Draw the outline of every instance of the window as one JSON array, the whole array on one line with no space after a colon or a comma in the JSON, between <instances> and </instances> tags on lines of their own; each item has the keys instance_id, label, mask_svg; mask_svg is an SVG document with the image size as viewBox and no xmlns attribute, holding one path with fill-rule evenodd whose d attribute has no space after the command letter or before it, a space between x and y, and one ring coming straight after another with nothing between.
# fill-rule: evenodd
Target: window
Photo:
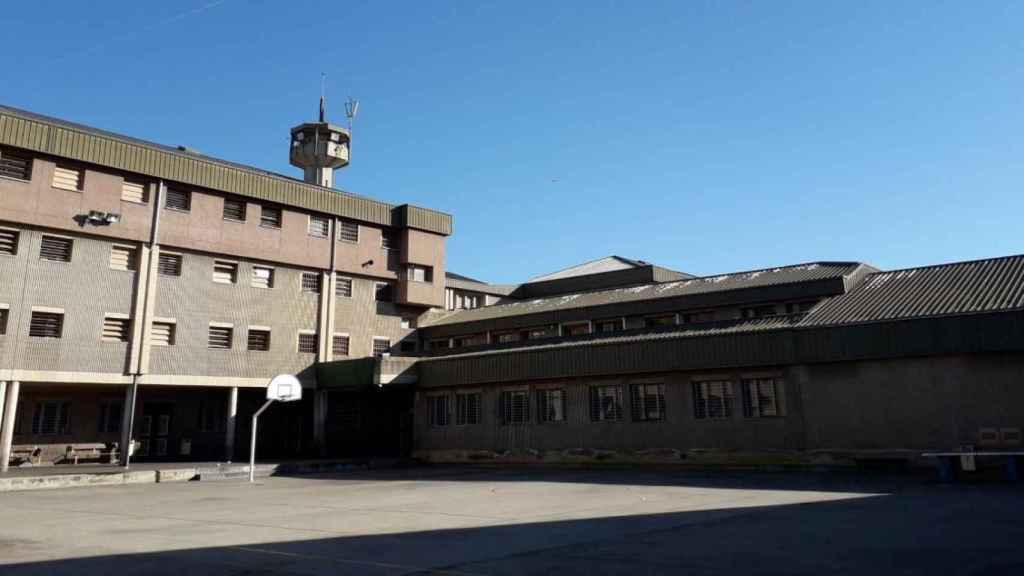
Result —
<instances>
[{"instance_id":1,"label":"window","mask_svg":"<svg viewBox=\"0 0 1024 576\"><path fill-rule=\"evenodd\" d=\"M247 337L247 350L252 351L270 351L271 333L270 329L266 328L249 327Z\"/></svg>"},{"instance_id":2,"label":"window","mask_svg":"<svg viewBox=\"0 0 1024 576\"><path fill-rule=\"evenodd\" d=\"M353 281L351 278L343 277L337 277L335 285L335 295L338 297L351 298L353 291Z\"/></svg>"},{"instance_id":3,"label":"window","mask_svg":"<svg viewBox=\"0 0 1024 576\"><path fill-rule=\"evenodd\" d=\"M297 350L301 353L309 353L313 354L317 353L318 343L318 338L316 332L300 332L298 335L298 345Z\"/></svg>"},{"instance_id":4,"label":"window","mask_svg":"<svg viewBox=\"0 0 1024 576\"><path fill-rule=\"evenodd\" d=\"M31 315L29 331L29 336L37 338L53 338L58 339L62 337L62 332L64 315L63 312L57 312L39 311L33 310Z\"/></svg>"},{"instance_id":5,"label":"window","mask_svg":"<svg viewBox=\"0 0 1024 576\"><path fill-rule=\"evenodd\" d=\"M4 307L5 308L0 308L0 335L4 335L7 333L7 329L9 314L9 309Z\"/></svg>"},{"instance_id":6,"label":"window","mask_svg":"<svg viewBox=\"0 0 1024 576\"><path fill-rule=\"evenodd\" d=\"M775 304L743 308L741 310L741 318L758 318L769 317L777 315L777 309Z\"/></svg>"},{"instance_id":7,"label":"window","mask_svg":"<svg viewBox=\"0 0 1024 576\"><path fill-rule=\"evenodd\" d=\"M633 421L656 421L665 419L664 383L642 383L631 385L631 413Z\"/></svg>"},{"instance_id":8,"label":"window","mask_svg":"<svg viewBox=\"0 0 1024 576\"><path fill-rule=\"evenodd\" d=\"M0 176L22 180L30 180L32 168L32 160L31 156L5 148L0 148Z\"/></svg>"},{"instance_id":9,"label":"window","mask_svg":"<svg viewBox=\"0 0 1024 576\"><path fill-rule=\"evenodd\" d=\"M416 352L417 345L415 340L406 339L399 342L399 351L402 353L412 353Z\"/></svg>"},{"instance_id":10,"label":"window","mask_svg":"<svg viewBox=\"0 0 1024 576\"><path fill-rule=\"evenodd\" d=\"M565 394L563 389L546 389L537 391L538 409L538 418L540 422L558 422L565 421Z\"/></svg>"},{"instance_id":11,"label":"window","mask_svg":"<svg viewBox=\"0 0 1024 576\"><path fill-rule=\"evenodd\" d=\"M349 356L349 351L350 340L348 334L335 334L332 339L332 352L334 356Z\"/></svg>"},{"instance_id":12,"label":"window","mask_svg":"<svg viewBox=\"0 0 1024 576\"><path fill-rule=\"evenodd\" d=\"M308 225L308 233L310 236L322 238L327 238L329 234L329 221L326 217L314 215L310 215Z\"/></svg>"},{"instance_id":13,"label":"window","mask_svg":"<svg viewBox=\"0 0 1024 576\"><path fill-rule=\"evenodd\" d=\"M817 302L815 301L803 301L805 302L789 303L786 304L786 314L796 314L809 312L814 307Z\"/></svg>"},{"instance_id":14,"label":"window","mask_svg":"<svg viewBox=\"0 0 1024 576\"><path fill-rule=\"evenodd\" d=\"M403 329L410 329L414 328L415 322L414 318L403 317L400 321L400 327Z\"/></svg>"},{"instance_id":15,"label":"window","mask_svg":"<svg viewBox=\"0 0 1024 576\"><path fill-rule=\"evenodd\" d=\"M97 430L98 433L117 433L121 431L121 426L123 406L120 401L111 400L100 403L99 416Z\"/></svg>"},{"instance_id":16,"label":"window","mask_svg":"<svg viewBox=\"0 0 1024 576\"><path fill-rule=\"evenodd\" d=\"M617 332L623 329L623 319L613 319L611 320L606 320L596 321L594 324L594 332L601 333Z\"/></svg>"},{"instance_id":17,"label":"window","mask_svg":"<svg viewBox=\"0 0 1024 576\"><path fill-rule=\"evenodd\" d=\"M751 379L742 381L743 408L745 417L750 418L776 417L781 415L778 404L777 384L782 381L774 379Z\"/></svg>"},{"instance_id":18,"label":"window","mask_svg":"<svg viewBox=\"0 0 1024 576\"><path fill-rule=\"evenodd\" d=\"M314 294L319 294L321 290L321 275L317 272L303 272L301 278L301 288L302 292Z\"/></svg>"},{"instance_id":19,"label":"window","mask_svg":"<svg viewBox=\"0 0 1024 576\"><path fill-rule=\"evenodd\" d=\"M433 268L424 266L414 265L408 265L407 270L407 280L414 282L433 283Z\"/></svg>"},{"instance_id":20,"label":"window","mask_svg":"<svg viewBox=\"0 0 1024 576\"><path fill-rule=\"evenodd\" d=\"M452 339L452 344L454 348L459 348L486 345L487 343L487 337L486 333L481 333L479 334L475 334L456 337Z\"/></svg>"},{"instance_id":21,"label":"window","mask_svg":"<svg viewBox=\"0 0 1024 576\"><path fill-rule=\"evenodd\" d=\"M561 328L562 334L564 336L576 336L585 335L590 332L590 327L588 322L582 322L581 323L563 324Z\"/></svg>"},{"instance_id":22,"label":"window","mask_svg":"<svg viewBox=\"0 0 1024 576\"><path fill-rule=\"evenodd\" d=\"M41 240L40 253L40 259L57 262L70 262L72 257L73 245L73 241L68 238L49 236L44 235Z\"/></svg>"},{"instance_id":23,"label":"window","mask_svg":"<svg viewBox=\"0 0 1024 576\"><path fill-rule=\"evenodd\" d=\"M505 333L501 333L493 334L494 342L501 344L510 343L518 341L520 336L518 332L507 332Z\"/></svg>"},{"instance_id":24,"label":"window","mask_svg":"<svg viewBox=\"0 0 1024 576\"><path fill-rule=\"evenodd\" d=\"M280 229L282 225L282 213L280 207L265 206L261 206L261 211L260 226L269 228Z\"/></svg>"},{"instance_id":25,"label":"window","mask_svg":"<svg viewBox=\"0 0 1024 576\"><path fill-rule=\"evenodd\" d=\"M694 415L696 419L726 419L732 417L733 396L731 382L727 381L702 381L693 383Z\"/></svg>"},{"instance_id":26,"label":"window","mask_svg":"<svg viewBox=\"0 0 1024 576\"><path fill-rule=\"evenodd\" d=\"M151 345L155 346L174 346L176 342L176 323L169 321L153 321L150 334Z\"/></svg>"},{"instance_id":27,"label":"window","mask_svg":"<svg viewBox=\"0 0 1024 576\"><path fill-rule=\"evenodd\" d=\"M591 421L597 422L602 421L617 421L622 419L622 397L621 386L617 385L608 385L604 386L594 386L590 388L590 413Z\"/></svg>"},{"instance_id":28,"label":"window","mask_svg":"<svg viewBox=\"0 0 1024 576\"><path fill-rule=\"evenodd\" d=\"M386 250L392 250L397 248L397 241L395 237L394 231L389 229L383 229L381 232L381 247Z\"/></svg>"},{"instance_id":29,"label":"window","mask_svg":"<svg viewBox=\"0 0 1024 576\"><path fill-rule=\"evenodd\" d=\"M449 395L427 396L428 403L429 421L429 425L433 427L447 426L449 422Z\"/></svg>"},{"instance_id":30,"label":"window","mask_svg":"<svg viewBox=\"0 0 1024 576\"><path fill-rule=\"evenodd\" d=\"M471 392L467 393L456 393L456 425L471 425L480 423L481 407L481 394L478 392Z\"/></svg>"},{"instance_id":31,"label":"window","mask_svg":"<svg viewBox=\"0 0 1024 576\"><path fill-rule=\"evenodd\" d=\"M696 312L687 313L682 316L682 321L686 324L697 323L710 322L715 320L715 311L700 311Z\"/></svg>"},{"instance_id":32,"label":"window","mask_svg":"<svg viewBox=\"0 0 1024 576\"><path fill-rule=\"evenodd\" d=\"M82 185L84 179L83 170L66 166L57 165L54 170L52 182L52 187L65 190L74 191L81 191Z\"/></svg>"},{"instance_id":33,"label":"window","mask_svg":"<svg viewBox=\"0 0 1024 576\"><path fill-rule=\"evenodd\" d=\"M70 411L71 403L67 401L43 401L36 404L32 424L32 433L39 435L62 435L70 433Z\"/></svg>"},{"instance_id":34,"label":"window","mask_svg":"<svg viewBox=\"0 0 1024 576\"><path fill-rule=\"evenodd\" d=\"M107 314L104 319L101 336L101 340L111 342L128 342L130 338L131 328L131 320L125 315L117 315Z\"/></svg>"},{"instance_id":35,"label":"window","mask_svg":"<svg viewBox=\"0 0 1024 576\"><path fill-rule=\"evenodd\" d=\"M520 335L522 340L531 340L547 338L556 335L555 327L551 326L546 326L542 327L532 328L523 331Z\"/></svg>"},{"instance_id":36,"label":"window","mask_svg":"<svg viewBox=\"0 0 1024 576\"><path fill-rule=\"evenodd\" d=\"M210 324L208 335L208 349L217 349L228 350L232 348L233 326L224 324Z\"/></svg>"},{"instance_id":37,"label":"window","mask_svg":"<svg viewBox=\"0 0 1024 576\"><path fill-rule=\"evenodd\" d=\"M137 251L134 246L116 245L112 245L110 256L110 268L116 270L129 271L133 271L137 270Z\"/></svg>"},{"instance_id":38,"label":"window","mask_svg":"<svg viewBox=\"0 0 1024 576\"><path fill-rule=\"evenodd\" d=\"M235 284L237 280L238 263L232 262L215 260L213 266L212 280L214 283L229 284Z\"/></svg>"},{"instance_id":39,"label":"window","mask_svg":"<svg viewBox=\"0 0 1024 576\"><path fill-rule=\"evenodd\" d=\"M19 231L8 229L0 229L0 255L5 255L14 256L17 254L20 235Z\"/></svg>"},{"instance_id":40,"label":"window","mask_svg":"<svg viewBox=\"0 0 1024 576\"><path fill-rule=\"evenodd\" d=\"M500 413L502 425L519 424L524 424L529 422L529 396L527 390L505 390L500 393Z\"/></svg>"},{"instance_id":41,"label":"window","mask_svg":"<svg viewBox=\"0 0 1024 576\"><path fill-rule=\"evenodd\" d=\"M204 400L201 404L198 411L198 428L200 432L223 432L226 424L226 406L224 402L220 401L216 401Z\"/></svg>"},{"instance_id":42,"label":"window","mask_svg":"<svg viewBox=\"0 0 1024 576\"><path fill-rule=\"evenodd\" d=\"M251 286L259 288L268 289L273 288L274 282L274 269L266 266L253 266L252 269L251 282Z\"/></svg>"},{"instance_id":43,"label":"window","mask_svg":"<svg viewBox=\"0 0 1024 576\"><path fill-rule=\"evenodd\" d=\"M176 277L181 276L182 270L182 255L178 254L160 252L158 259L158 274L165 276L172 276Z\"/></svg>"},{"instance_id":44,"label":"window","mask_svg":"<svg viewBox=\"0 0 1024 576\"><path fill-rule=\"evenodd\" d=\"M374 337L372 349L374 356L379 356L390 353L391 343L389 338L379 337Z\"/></svg>"},{"instance_id":45,"label":"window","mask_svg":"<svg viewBox=\"0 0 1024 576\"><path fill-rule=\"evenodd\" d=\"M438 350L449 349L451 343L449 339L434 339L429 341L429 350Z\"/></svg>"},{"instance_id":46,"label":"window","mask_svg":"<svg viewBox=\"0 0 1024 576\"><path fill-rule=\"evenodd\" d=\"M672 325L676 324L676 314L666 314L644 318L645 327L650 328L662 326Z\"/></svg>"},{"instance_id":47,"label":"window","mask_svg":"<svg viewBox=\"0 0 1024 576\"><path fill-rule=\"evenodd\" d=\"M246 219L246 204L244 201L236 199L226 199L224 200L223 217L224 220L240 222L244 222Z\"/></svg>"},{"instance_id":48,"label":"window","mask_svg":"<svg viewBox=\"0 0 1024 576\"><path fill-rule=\"evenodd\" d=\"M191 192L174 188L168 188L166 191L165 208L173 210L184 211L190 211L191 205Z\"/></svg>"},{"instance_id":49,"label":"window","mask_svg":"<svg viewBox=\"0 0 1024 576\"><path fill-rule=\"evenodd\" d=\"M148 185L141 181L126 179L122 183L121 200L134 203L143 204L148 203Z\"/></svg>"},{"instance_id":50,"label":"window","mask_svg":"<svg viewBox=\"0 0 1024 576\"><path fill-rule=\"evenodd\" d=\"M375 300L379 302L392 302L394 298L392 284L383 282L379 282L375 284Z\"/></svg>"},{"instance_id":51,"label":"window","mask_svg":"<svg viewBox=\"0 0 1024 576\"><path fill-rule=\"evenodd\" d=\"M340 220L338 223L338 240L341 241L353 243L358 243L359 239L359 225L355 222L344 220Z\"/></svg>"}]
</instances>

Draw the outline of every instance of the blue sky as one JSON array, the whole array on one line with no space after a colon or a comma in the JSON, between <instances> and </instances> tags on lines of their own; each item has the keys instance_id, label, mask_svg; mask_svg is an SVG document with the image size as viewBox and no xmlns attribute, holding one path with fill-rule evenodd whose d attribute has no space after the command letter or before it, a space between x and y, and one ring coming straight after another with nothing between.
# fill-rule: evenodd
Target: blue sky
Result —
<instances>
[{"instance_id":1,"label":"blue sky","mask_svg":"<svg viewBox=\"0 0 1024 576\"><path fill-rule=\"evenodd\" d=\"M287 162L287 129L316 113L321 71L328 75L329 113L340 121L343 101L350 94L362 101L354 136L352 165L338 175L340 188L392 202L409 202L453 213L457 233L448 241L449 270L496 282L513 282L612 253L695 273L709 274L823 259L861 260L892 268L1024 252L1019 221L1024 208L1024 3L964 2L472 2L296 2L199 0L184 2L21 2L4 9L0 42L6 62L0 81L0 102L280 172L300 176Z\"/></svg>"}]
</instances>

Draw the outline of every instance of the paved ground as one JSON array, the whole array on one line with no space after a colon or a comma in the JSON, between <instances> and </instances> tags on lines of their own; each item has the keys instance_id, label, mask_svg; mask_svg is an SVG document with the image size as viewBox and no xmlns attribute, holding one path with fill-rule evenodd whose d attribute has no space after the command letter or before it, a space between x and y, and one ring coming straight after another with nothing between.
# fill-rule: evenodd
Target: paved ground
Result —
<instances>
[{"instance_id":1,"label":"paved ground","mask_svg":"<svg viewBox=\"0 0 1024 576\"><path fill-rule=\"evenodd\" d=\"M332 476L268 479L254 486L233 482L193 483L85 488L0 494L0 575L172 574L176 576L291 574L717 574L1024 574L1024 489L1004 484L943 486L912 478L785 474L701 474L677 471L488 471L448 468L378 471Z\"/></svg>"}]
</instances>

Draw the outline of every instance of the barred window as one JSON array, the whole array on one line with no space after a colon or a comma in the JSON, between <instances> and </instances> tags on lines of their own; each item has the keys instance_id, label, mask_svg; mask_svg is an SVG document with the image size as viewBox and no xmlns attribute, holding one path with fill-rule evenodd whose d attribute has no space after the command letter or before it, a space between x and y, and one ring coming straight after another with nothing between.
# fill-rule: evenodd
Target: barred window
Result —
<instances>
[{"instance_id":1,"label":"barred window","mask_svg":"<svg viewBox=\"0 0 1024 576\"><path fill-rule=\"evenodd\" d=\"M70 262L72 257L73 247L73 239L44 235L41 240L40 251L40 259L49 261L60 262Z\"/></svg>"},{"instance_id":2,"label":"barred window","mask_svg":"<svg viewBox=\"0 0 1024 576\"><path fill-rule=\"evenodd\" d=\"M478 391L469 393L456 393L456 425L471 425L480 423L481 407L481 394Z\"/></svg>"},{"instance_id":3,"label":"barred window","mask_svg":"<svg viewBox=\"0 0 1024 576\"><path fill-rule=\"evenodd\" d=\"M29 331L29 336L36 338L51 338L58 339L62 337L62 333L64 314L60 312L53 312L33 311L31 315Z\"/></svg>"},{"instance_id":4,"label":"barred window","mask_svg":"<svg viewBox=\"0 0 1024 576\"><path fill-rule=\"evenodd\" d=\"M173 210L184 211L190 211L191 205L191 192L184 190L173 188L166 189L165 208Z\"/></svg>"},{"instance_id":5,"label":"barred window","mask_svg":"<svg viewBox=\"0 0 1024 576\"><path fill-rule=\"evenodd\" d=\"M353 282L352 278L344 277L336 277L335 294L338 297L351 298L353 291Z\"/></svg>"},{"instance_id":6,"label":"barred window","mask_svg":"<svg viewBox=\"0 0 1024 576\"><path fill-rule=\"evenodd\" d=\"M397 248L397 242L394 231L390 229L383 229L381 232L381 246L386 250L392 250Z\"/></svg>"},{"instance_id":7,"label":"barred window","mask_svg":"<svg viewBox=\"0 0 1024 576\"><path fill-rule=\"evenodd\" d=\"M151 344L155 346L174 346L176 342L176 325L174 322L160 321L153 321L151 328Z\"/></svg>"},{"instance_id":8,"label":"barred window","mask_svg":"<svg viewBox=\"0 0 1024 576\"><path fill-rule=\"evenodd\" d=\"M528 423L530 418L529 413L529 396L527 390L506 390L501 392L500 397L500 406L501 424L506 425Z\"/></svg>"},{"instance_id":9,"label":"barred window","mask_svg":"<svg viewBox=\"0 0 1024 576\"><path fill-rule=\"evenodd\" d=\"M132 180L127 178L122 181L122 187L121 200L134 203L143 204L148 203L149 195L148 185L144 182L137 180Z\"/></svg>"},{"instance_id":10,"label":"barred window","mask_svg":"<svg viewBox=\"0 0 1024 576\"><path fill-rule=\"evenodd\" d=\"M33 160L31 156L22 152L16 151L6 148L0 148L0 176L27 181L31 179L32 165Z\"/></svg>"},{"instance_id":11,"label":"barred window","mask_svg":"<svg viewBox=\"0 0 1024 576\"><path fill-rule=\"evenodd\" d=\"M250 327L248 330L247 339L247 351L269 351L271 339L271 331L268 329L254 328Z\"/></svg>"},{"instance_id":12,"label":"barred window","mask_svg":"<svg viewBox=\"0 0 1024 576\"><path fill-rule=\"evenodd\" d=\"M604 386L594 386L590 388L590 411L591 421L597 422L604 421L617 421L622 419L622 391L620 385L606 385Z\"/></svg>"},{"instance_id":13,"label":"barred window","mask_svg":"<svg viewBox=\"0 0 1024 576\"><path fill-rule=\"evenodd\" d=\"M359 225L355 222L347 220L340 220L338 223L339 227L338 234L338 239L345 242L358 243L359 239Z\"/></svg>"},{"instance_id":14,"label":"barred window","mask_svg":"<svg viewBox=\"0 0 1024 576\"><path fill-rule=\"evenodd\" d=\"M20 235L20 231L9 229L0 229L0 254L5 255L13 256L17 254Z\"/></svg>"},{"instance_id":15,"label":"barred window","mask_svg":"<svg viewBox=\"0 0 1024 576\"><path fill-rule=\"evenodd\" d=\"M208 348L213 349L220 349L227 350L232 348L233 327L225 325L210 325L208 335Z\"/></svg>"},{"instance_id":16,"label":"barred window","mask_svg":"<svg viewBox=\"0 0 1024 576\"><path fill-rule=\"evenodd\" d=\"M630 388L631 392L631 413L633 421L656 421L665 419L664 383L643 383L641 384L632 384Z\"/></svg>"},{"instance_id":17,"label":"barred window","mask_svg":"<svg viewBox=\"0 0 1024 576\"><path fill-rule=\"evenodd\" d=\"M130 332L131 322L129 318L119 316L107 315L104 319L101 335L101 339L105 341L118 342L128 342L130 337Z\"/></svg>"},{"instance_id":18,"label":"barred window","mask_svg":"<svg viewBox=\"0 0 1024 576\"><path fill-rule=\"evenodd\" d=\"M731 382L727 381L702 381L692 383L694 403L694 416L698 419L726 419L732 417L733 396Z\"/></svg>"},{"instance_id":19,"label":"barred window","mask_svg":"<svg viewBox=\"0 0 1024 576\"><path fill-rule=\"evenodd\" d=\"M134 246L116 245L112 245L110 256L110 268L115 270L130 271L135 271L137 268L137 250Z\"/></svg>"},{"instance_id":20,"label":"barred window","mask_svg":"<svg viewBox=\"0 0 1024 576\"><path fill-rule=\"evenodd\" d=\"M178 254L160 252L158 259L158 274L165 276L181 276L182 272L182 255Z\"/></svg>"},{"instance_id":21,"label":"barred window","mask_svg":"<svg viewBox=\"0 0 1024 576\"><path fill-rule=\"evenodd\" d=\"M301 353L311 353L315 354L317 352L318 344L318 338L316 333L306 332L300 332L298 335L298 345L297 350Z\"/></svg>"},{"instance_id":22,"label":"barred window","mask_svg":"<svg viewBox=\"0 0 1024 576\"><path fill-rule=\"evenodd\" d=\"M392 283L380 282L375 284L375 300L379 302L392 302L394 299Z\"/></svg>"},{"instance_id":23,"label":"barred window","mask_svg":"<svg viewBox=\"0 0 1024 576\"><path fill-rule=\"evenodd\" d=\"M0 335L4 335L7 333L7 329L9 313L9 308L0 308Z\"/></svg>"},{"instance_id":24,"label":"barred window","mask_svg":"<svg viewBox=\"0 0 1024 576\"><path fill-rule=\"evenodd\" d=\"M274 282L274 268L263 266L253 266L251 273L251 286L259 288L268 289L273 288Z\"/></svg>"},{"instance_id":25,"label":"barred window","mask_svg":"<svg viewBox=\"0 0 1024 576\"><path fill-rule=\"evenodd\" d=\"M676 314L662 314L664 315L653 316L644 318L645 327L651 328L676 324Z\"/></svg>"},{"instance_id":26,"label":"barred window","mask_svg":"<svg viewBox=\"0 0 1024 576\"><path fill-rule=\"evenodd\" d=\"M329 231L329 219L322 216L310 215L308 225L308 234L315 237L324 238L328 237Z\"/></svg>"},{"instance_id":27,"label":"barred window","mask_svg":"<svg viewBox=\"0 0 1024 576\"><path fill-rule=\"evenodd\" d=\"M576 336L585 335L590 333L590 326L588 322L580 322L576 323L569 323L561 325L561 331L563 336Z\"/></svg>"},{"instance_id":28,"label":"barred window","mask_svg":"<svg viewBox=\"0 0 1024 576\"><path fill-rule=\"evenodd\" d=\"M447 426L449 423L449 395L427 396L428 403L429 421L430 426L434 427Z\"/></svg>"},{"instance_id":29,"label":"barred window","mask_svg":"<svg viewBox=\"0 0 1024 576\"><path fill-rule=\"evenodd\" d=\"M234 262L224 261L216 261L215 259L213 266L212 280L214 283L227 284L235 284L237 280L238 264Z\"/></svg>"},{"instance_id":30,"label":"barred window","mask_svg":"<svg viewBox=\"0 0 1024 576\"><path fill-rule=\"evenodd\" d=\"M32 433L39 435L64 435L70 433L70 415L71 403L67 401L42 401L36 404L32 424Z\"/></svg>"},{"instance_id":31,"label":"barred window","mask_svg":"<svg viewBox=\"0 0 1024 576\"><path fill-rule=\"evenodd\" d=\"M57 165L54 170L51 187L71 191L81 191L84 178L84 171L79 168Z\"/></svg>"},{"instance_id":32,"label":"barred window","mask_svg":"<svg viewBox=\"0 0 1024 576\"><path fill-rule=\"evenodd\" d=\"M282 227L282 213L280 207L266 206L261 206L261 214L260 225L263 227L278 229Z\"/></svg>"},{"instance_id":33,"label":"barred window","mask_svg":"<svg viewBox=\"0 0 1024 576\"><path fill-rule=\"evenodd\" d=\"M594 332L601 333L616 332L623 329L623 319L614 319L612 320L608 320L596 321L594 324Z\"/></svg>"},{"instance_id":34,"label":"barred window","mask_svg":"<svg viewBox=\"0 0 1024 576\"><path fill-rule=\"evenodd\" d=\"M319 294L321 290L321 275L317 272L303 272L301 276L301 288L302 292L314 294Z\"/></svg>"},{"instance_id":35,"label":"barred window","mask_svg":"<svg viewBox=\"0 0 1024 576\"><path fill-rule=\"evenodd\" d=\"M223 218L225 220L243 222L246 220L246 202L238 199L224 199Z\"/></svg>"},{"instance_id":36,"label":"barred window","mask_svg":"<svg viewBox=\"0 0 1024 576\"><path fill-rule=\"evenodd\" d=\"M373 344L372 348L374 356L380 356L384 354L390 353L391 347L391 342L389 338L377 337L373 337Z\"/></svg>"},{"instance_id":37,"label":"barred window","mask_svg":"<svg viewBox=\"0 0 1024 576\"><path fill-rule=\"evenodd\" d=\"M682 320L684 324L699 323L710 322L715 320L715 311L700 311L698 312L690 312L683 315Z\"/></svg>"},{"instance_id":38,"label":"barred window","mask_svg":"<svg viewBox=\"0 0 1024 576\"><path fill-rule=\"evenodd\" d=\"M744 416L748 418L776 417L781 415L778 403L777 389L782 380L770 379L750 379L742 381L742 388Z\"/></svg>"},{"instance_id":39,"label":"barred window","mask_svg":"<svg viewBox=\"0 0 1024 576\"><path fill-rule=\"evenodd\" d=\"M537 391L538 409L538 419L542 422L560 422L566 420L565 411L565 393L563 389L544 389Z\"/></svg>"},{"instance_id":40,"label":"barred window","mask_svg":"<svg viewBox=\"0 0 1024 576\"><path fill-rule=\"evenodd\" d=\"M350 339L348 334L335 334L332 339L332 352L334 356L349 356Z\"/></svg>"},{"instance_id":41,"label":"barred window","mask_svg":"<svg viewBox=\"0 0 1024 576\"><path fill-rule=\"evenodd\" d=\"M97 433L118 433L121 429L122 414L123 408L122 402L118 401L106 401L101 403L97 428Z\"/></svg>"}]
</instances>

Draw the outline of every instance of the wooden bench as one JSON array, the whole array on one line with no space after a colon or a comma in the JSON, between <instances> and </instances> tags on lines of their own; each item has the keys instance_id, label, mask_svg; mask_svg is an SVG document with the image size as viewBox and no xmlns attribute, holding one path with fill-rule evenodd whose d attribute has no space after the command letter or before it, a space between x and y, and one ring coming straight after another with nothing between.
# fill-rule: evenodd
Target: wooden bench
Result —
<instances>
[{"instance_id":1,"label":"wooden bench","mask_svg":"<svg viewBox=\"0 0 1024 576\"><path fill-rule=\"evenodd\" d=\"M88 459L103 460L105 457L109 463L113 463L117 460L118 450L116 444L110 445L103 443L79 443L66 446L64 461L78 465L80 459Z\"/></svg>"},{"instance_id":2,"label":"wooden bench","mask_svg":"<svg viewBox=\"0 0 1024 576\"><path fill-rule=\"evenodd\" d=\"M1019 460L1024 457L1024 451L968 451L933 452L923 453L922 457L936 459L938 473L940 481L948 483L955 480L958 468L957 459L962 463L965 457L1000 458L1004 460L1004 468L1007 479L1011 481L1019 481Z\"/></svg>"},{"instance_id":3,"label":"wooden bench","mask_svg":"<svg viewBox=\"0 0 1024 576\"><path fill-rule=\"evenodd\" d=\"M37 465L40 464L41 455L42 451L40 447L33 445L12 445L11 459L18 463L27 462Z\"/></svg>"}]
</instances>

